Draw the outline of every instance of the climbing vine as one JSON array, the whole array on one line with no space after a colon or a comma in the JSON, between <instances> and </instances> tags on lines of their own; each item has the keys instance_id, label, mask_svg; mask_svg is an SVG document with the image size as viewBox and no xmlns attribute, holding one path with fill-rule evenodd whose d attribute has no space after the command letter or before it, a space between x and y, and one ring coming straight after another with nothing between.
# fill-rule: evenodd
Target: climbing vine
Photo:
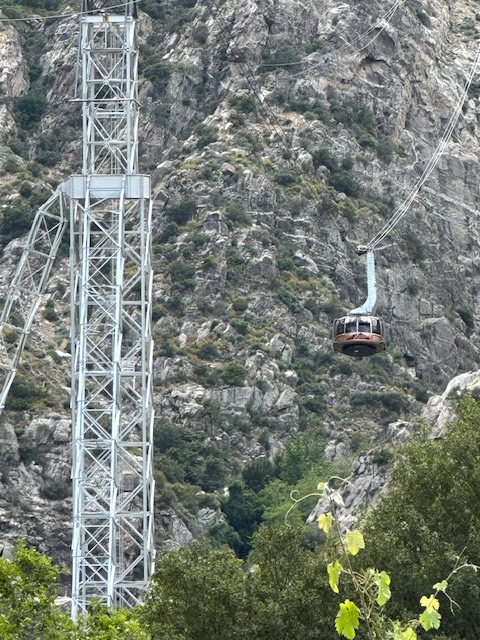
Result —
<instances>
[{"instance_id":1,"label":"climbing vine","mask_svg":"<svg viewBox=\"0 0 480 640\"><path fill-rule=\"evenodd\" d=\"M391 619L385 613L385 606L392 596L390 587L391 579L387 572L370 567L362 570L357 569L352 560L365 546L363 535L359 529L343 529L336 513L337 508L344 505L340 491L349 481L343 478L331 477L328 482L318 484L316 492L297 498L292 491L293 504L287 514L287 518L292 509L305 499L316 496L326 501L330 506L329 511L320 514L317 520L319 528L327 535L327 546L332 557L327 566L329 585L333 592L340 595L340 589L351 596L340 603L335 621L335 627L338 634L350 640L354 639L362 626L368 640L417 640L417 630L422 629L426 631L439 629L442 619L439 596L445 597L451 610L460 606L449 596L448 589L452 577L463 569L472 568L477 571L479 567L459 558L447 578L434 584L430 595L422 595L419 600L420 612L417 617L403 622Z\"/></svg>"}]
</instances>

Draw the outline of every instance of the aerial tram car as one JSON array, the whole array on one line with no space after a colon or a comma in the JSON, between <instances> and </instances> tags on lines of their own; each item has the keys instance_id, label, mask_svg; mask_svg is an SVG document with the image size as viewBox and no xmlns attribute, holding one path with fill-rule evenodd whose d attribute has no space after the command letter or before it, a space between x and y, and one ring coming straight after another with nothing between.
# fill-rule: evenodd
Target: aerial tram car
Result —
<instances>
[{"instance_id":1,"label":"aerial tram car","mask_svg":"<svg viewBox=\"0 0 480 640\"><path fill-rule=\"evenodd\" d=\"M359 253L367 253L367 276L368 288L367 299L361 307L351 310L347 316L335 320L333 327L333 341L334 351L352 357L360 359L366 356L370 356L385 350L384 331L384 324L382 319L372 314L376 301L375 264L373 251L363 247L359 247Z\"/></svg>"}]
</instances>

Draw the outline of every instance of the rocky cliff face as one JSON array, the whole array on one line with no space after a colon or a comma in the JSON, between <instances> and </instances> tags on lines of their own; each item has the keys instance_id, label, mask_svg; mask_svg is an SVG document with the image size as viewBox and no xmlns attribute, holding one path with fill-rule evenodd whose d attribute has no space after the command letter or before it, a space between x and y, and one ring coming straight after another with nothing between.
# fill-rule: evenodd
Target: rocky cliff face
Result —
<instances>
[{"instance_id":1,"label":"rocky cliff face","mask_svg":"<svg viewBox=\"0 0 480 640\"><path fill-rule=\"evenodd\" d=\"M433 175L402 222L377 254L379 294L377 313L387 321L388 347L386 354L358 362L331 353L331 320L360 303L365 295L365 266L355 249L375 235L416 182L431 157L459 97L474 58L480 24L474 1L406 0L387 21L382 2L314 0L301 6L291 0L230 0L211 2L185 0L172 7L148 0L141 15L141 141L143 170L152 174L155 188L154 243L155 390L160 529L171 543L186 541L223 517L207 495L220 492L247 462L261 456L272 459L288 439L313 425L323 431L331 459L353 456L392 439L392 424L419 414L426 399L460 372L478 368L480 356L475 316L480 294L478 269L479 237L476 225L480 102L477 75L454 133ZM2 284L6 287L21 243L7 224L13 209L28 217L52 186L80 167L79 107L71 101L77 34L76 20L32 21L0 25L2 148ZM68 302L66 258L61 257L46 300L52 299L57 315L38 318L21 375L27 389L13 388L14 400L1 422L1 540L23 535L68 562L69 519L68 482ZM369 459L361 456L357 473Z\"/></svg>"}]
</instances>

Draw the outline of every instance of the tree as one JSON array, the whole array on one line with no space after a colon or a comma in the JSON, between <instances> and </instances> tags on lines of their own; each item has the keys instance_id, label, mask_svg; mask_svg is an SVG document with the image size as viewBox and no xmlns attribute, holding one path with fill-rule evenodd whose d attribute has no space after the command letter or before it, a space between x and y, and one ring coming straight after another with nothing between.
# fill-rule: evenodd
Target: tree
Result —
<instances>
[{"instance_id":1,"label":"tree","mask_svg":"<svg viewBox=\"0 0 480 640\"><path fill-rule=\"evenodd\" d=\"M389 485L389 490L379 505L367 519L364 529L366 545L365 560L387 571L391 575L393 596L388 608L389 615L395 617L404 611L418 612L418 594L424 592L440 579L448 575L459 555L475 565L480 565L480 405L468 394L457 405L458 422L452 425L442 440L424 440L419 438L407 445L397 463ZM452 640L460 639L475 640L480 636L480 577L470 570L454 576L449 593L462 608L455 610L454 616L446 609L443 615L442 630Z\"/></svg>"},{"instance_id":2,"label":"tree","mask_svg":"<svg viewBox=\"0 0 480 640\"><path fill-rule=\"evenodd\" d=\"M158 561L151 591L147 599L142 616L151 632L153 640L244 640L245 611L245 575L241 566L241 561L235 558L231 550L226 547L214 550L205 540L200 540L187 547L163 556Z\"/></svg>"},{"instance_id":3,"label":"tree","mask_svg":"<svg viewBox=\"0 0 480 640\"><path fill-rule=\"evenodd\" d=\"M0 557L0 639L5 640L149 640L150 636L142 627L136 612L123 610L111 611L98 602L92 602L88 615L77 624L73 623L69 615L54 604L59 588L60 569L48 558L31 547L27 547L23 540L18 540L12 560Z\"/></svg>"},{"instance_id":4,"label":"tree","mask_svg":"<svg viewBox=\"0 0 480 640\"><path fill-rule=\"evenodd\" d=\"M72 629L68 615L59 612L55 604L60 571L51 560L32 548L28 548L21 539L17 544L12 561L4 557L0 558L0 637L4 640L34 640L44 638L51 640L64 640L66 631L71 633Z\"/></svg>"},{"instance_id":5,"label":"tree","mask_svg":"<svg viewBox=\"0 0 480 640\"><path fill-rule=\"evenodd\" d=\"M275 526L263 525L253 536L253 549L249 557L249 565L255 567L249 582L249 603L252 614L250 625L250 640L276 640L290 638L297 640L331 640L334 633L334 595L329 588L326 576L324 553L312 536L312 530L304 525L292 525L283 523Z\"/></svg>"}]
</instances>

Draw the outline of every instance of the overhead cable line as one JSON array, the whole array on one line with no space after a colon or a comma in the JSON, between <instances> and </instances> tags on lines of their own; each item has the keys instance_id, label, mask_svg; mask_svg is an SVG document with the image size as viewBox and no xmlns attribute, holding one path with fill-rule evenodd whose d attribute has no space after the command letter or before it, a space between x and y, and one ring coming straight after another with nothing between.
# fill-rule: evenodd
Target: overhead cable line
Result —
<instances>
[{"instance_id":1,"label":"overhead cable line","mask_svg":"<svg viewBox=\"0 0 480 640\"><path fill-rule=\"evenodd\" d=\"M336 55L344 51L349 49L363 38L380 28L380 30L368 43L357 48L356 51L360 51L370 45L379 36L386 26L385 20L388 24L394 14L401 4L405 3L405 0L396 0L394 4L384 15L380 17L376 23L360 34L353 40L343 45L337 49L327 52L323 52L322 56ZM301 60L296 62L272 63L263 63L261 67L274 67L297 66L301 64ZM295 77L313 69L325 63L321 62L319 63L315 63L311 66L295 75ZM340 35L335 33L331 35Z\"/></svg>"},{"instance_id":2,"label":"overhead cable line","mask_svg":"<svg viewBox=\"0 0 480 640\"><path fill-rule=\"evenodd\" d=\"M376 29L380 29L367 43L359 47L356 47L354 53L361 51L370 45L379 37L391 20L399 7L404 4L405 0L397 0L390 8L374 25L364 32L359 35L351 41L334 50L322 54L323 57L335 55L336 56L345 51L349 50L366 36L372 34ZM324 64L324 61L315 63L303 70L293 75L293 77L297 77L306 73ZM299 64L298 62L290 64Z\"/></svg>"},{"instance_id":3,"label":"overhead cable line","mask_svg":"<svg viewBox=\"0 0 480 640\"><path fill-rule=\"evenodd\" d=\"M26 17L16 18L4 17L6 18L0 18L0 23L17 22L28 22L33 20L38 21L38 20L43 21L76 18L83 15L94 14L103 10L101 9L92 9L94 10L89 10L65 14L60 14L44 16L34 14ZM124 7L128 5L137 4L142 0L131 0L131 2L125 2L115 5L109 6L108 10Z\"/></svg>"},{"instance_id":4,"label":"overhead cable line","mask_svg":"<svg viewBox=\"0 0 480 640\"><path fill-rule=\"evenodd\" d=\"M398 207L391 218L373 238L369 242L368 247L373 250L399 223L409 210L411 205L422 187L428 180L445 150L457 123L471 84L480 62L480 46L479 46L472 66L461 94L459 98L443 135L436 149L421 176L405 199Z\"/></svg>"}]
</instances>

